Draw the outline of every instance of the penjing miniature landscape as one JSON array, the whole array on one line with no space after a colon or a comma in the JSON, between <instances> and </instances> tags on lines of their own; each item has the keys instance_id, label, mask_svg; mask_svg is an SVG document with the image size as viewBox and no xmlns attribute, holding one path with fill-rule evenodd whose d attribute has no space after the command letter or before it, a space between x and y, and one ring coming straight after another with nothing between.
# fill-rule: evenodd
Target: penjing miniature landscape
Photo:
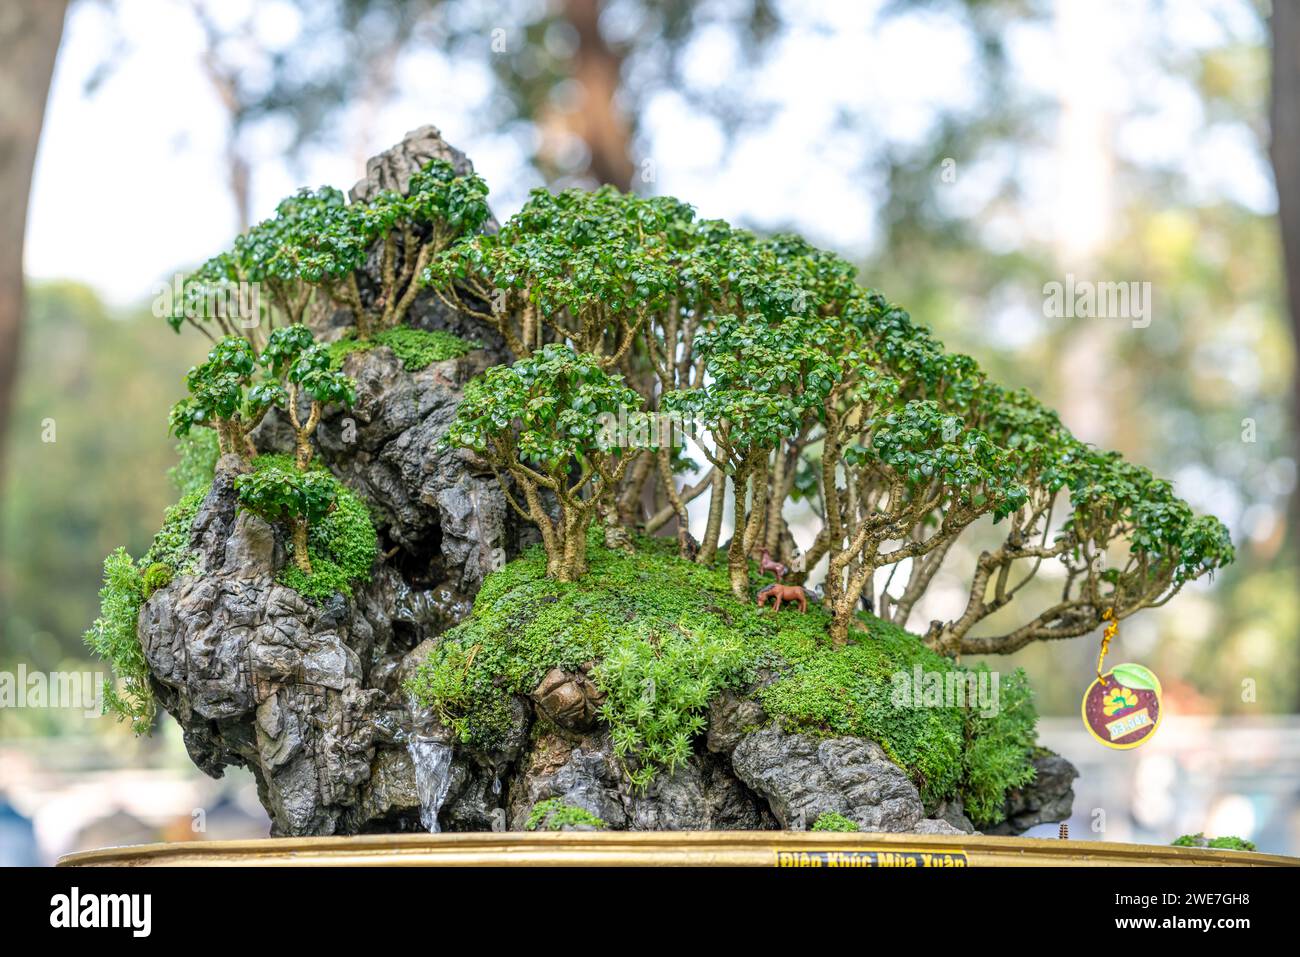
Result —
<instances>
[{"instance_id":1,"label":"penjing miniature landscape","mask_svg":"<svg viewBox=\"0 0 1300 957\"><path fill-rule=\"evenodd\" d=\"M761 236L695 215L688 198L644 198L615 190L535 192L517 215L499 224L469 160L426 126L368 163L367 177L350 190L301 191L195 272L161 318L211 351L186 377L188 396L157 417L179 440L178 497L146 555L107 557L101 611L86 640L114 669L108 707L144 733L161 707L179 722L191 760L208 775L248 768L277 835L557 829L664 830L847 830L931 834L1011 834L1069 817L1075 768L1037 743L1032 692L1021 673L967 660L1089 634L1171 600L1183 586L1233 561L1225 526L1194 511L1145 466L1076 440L1053 412L1012 382L993 383L970 357L951 353L844 259L792 235ZM945 620L920 621L914 611L961 536L981 543L964 599ZM1027 600L1026 584L1049 568L1060 586L1049 603ZM799 545L789 516L815 517Z\"/></svg>"}]
</instances>

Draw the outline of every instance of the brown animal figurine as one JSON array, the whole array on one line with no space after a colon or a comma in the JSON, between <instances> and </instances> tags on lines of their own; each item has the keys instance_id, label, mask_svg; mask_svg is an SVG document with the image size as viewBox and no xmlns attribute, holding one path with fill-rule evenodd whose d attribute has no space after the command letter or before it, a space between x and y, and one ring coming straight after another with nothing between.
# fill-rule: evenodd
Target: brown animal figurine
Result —
<instances>
[{"instance_id":1,"label":"brown animal figurine","mask_svg":"<svg viewBox=\"0 0 1300 957\"><path fill-rule=\"evenodd\" d=\"M787 569L785 565L772 559L768 549L764 548L761 553L760 566L760 574L764 574L769 571L773 572L778 582L782 581Z\"/></svg>"},{"instance_id":2,"label":"brown animal figurine","mask_svg":"<svg viewBox=\"0 0 1300 957\"><path fill-rule=\"evenodd\" d=\"M797 603L801 614L806 613L807 605L807 598L803 588L796 585L787 586L778 582L769 585L758 591L756 601L759 608L763 607L769 598L774 598L774 611L779 612L784 602Z\"/></svg>"}]
</instances>

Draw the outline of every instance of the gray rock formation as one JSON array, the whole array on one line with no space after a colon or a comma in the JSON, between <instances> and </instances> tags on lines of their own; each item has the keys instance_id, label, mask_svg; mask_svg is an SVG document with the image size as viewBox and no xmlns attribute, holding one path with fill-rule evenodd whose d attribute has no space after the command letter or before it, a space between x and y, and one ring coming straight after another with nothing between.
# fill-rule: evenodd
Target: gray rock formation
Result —
<instances>
[{"instance_id":1,"label":"gray rock formation","mask_svg":"<svg viewBox=\"0 0 1300 957\"><path fill-rule=\"evenodd\" d=\"M835 812L855 821L863 831L910 832L925 816L919 792L901 769L889 761L878 744L861 738L845 737L819 739L806 735L786 733L776 723L742 737L731 754L731 763L739 779L767 800L782 827L797 829L810 828L820 815Z\"/></svg>"},{"instance_id":2,"label":"gray rock formation","mask_svg":"<svg viewBox=\"0 0 1300 957\"><path fill-rule=\"evenodd\" d=\"M446 142L437 128L431 125L425 125L407 133L401 142L366 161L366 176L354 185L348 193L352 202L368 202L386 190L405 193L411 176L435 158L448 161L458 173L463 175L473 171L473 165L464 153Z\"/></svg>"},{"instance_id":3,"label":"gray rock formation","mask_svg":"<svg viewBox=\"0 0 1300 957\"><path fill-rule=\"evenodd\" d=\"M1012 835L1021 833L1039 824L1063 821L1069 818L1074 796L1071 783L1078 775L1077 769L1067 760L1056 754L1049 753L1038 757L1033 762L1036 772L1035 780L1028 786L1008 792L1006 803L1007 818L1002 823L987 829L985 833L999 835Z\"/></svg>"},{"instance_id":4,"label":"gray rock formation","mask_svg":"<svg viewBox=\"0 0 1300 957\"><path fill-rule=\"evenodd\" d=\"M955 797L950 800L942 802L932 811L930 817L935 820L944 822L961 833L975 833L976 829L965 813L964 803L960 797Z\"/></svg>"},{"instance_id":5,"label":"gray rock formation","mask_svg":"<svg viewBox=\"0 0 1300 957\"><path fill-rule=\"evenodd\" d=\"M511 829L522 829L534 804L555 797L598 816L614 829L671 830L771 829L777 824L765 805L741 784L722 761L710 755L698 755L672 775L659 774L643 793L634 788L615 753L608 734L603 731L572 740L558 733L539 734L520 769L509 801Z\"/></svg>"},{"instance_id":6,"label":"gray rock formation","mask_svg":"<svg viewBox=\"0 0 1300 957\"><path fill-rule=\"evenodd\" d=\"M483 353L433 365L414 373L406 372L390 348L381 347L349 354L343 368L357 382L357 400L351 409L334 408L323 417L316 436L323 457L336 474L370 503L391 545L397 546L415 582L445 582L466 596L474 594L484 577L517 551L518 528L495 478L463 450L440 449L439 442L454 418L463 385L488 364Z\"/></svg>"}]
</instances>

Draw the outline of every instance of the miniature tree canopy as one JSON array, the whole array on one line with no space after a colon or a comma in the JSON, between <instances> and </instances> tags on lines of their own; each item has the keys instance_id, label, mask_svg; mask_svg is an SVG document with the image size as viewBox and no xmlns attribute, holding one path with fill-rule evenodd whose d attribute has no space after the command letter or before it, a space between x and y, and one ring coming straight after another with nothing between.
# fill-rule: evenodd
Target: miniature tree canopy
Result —
<instances>
[{"instance_id":1,"label":"miniature tree canopy","mask_svg":"<svg viewBox=\"0 0 1300 957\"><path fill-rule=\"evenodd\" d=\"M587 526L599 516L611 534L676 532L680 554L710 564L718 553L727 501L735 517L726 560L734 594L749 595L752 558L764 549L788 567L797 549L784 506L798 499L821 520L801 558L800 580L823 574L834 642L846 641L860 603L904 626L961 537L987 521L999 530L1000 544L978 552L964 608L924 629L925 643L951 654L1014 651L1030 641L1078 636L1096 627L1108 610L1119 619L1168 600L1181 586L1232 561L1233 547L1221 522L1197 515L1150 471L1080 442L1032 396L991 383L972 358L949 353L901 308L856 282L852 264L793 235L760 237L717 220L699 220L690 206L669 197L644 198L613 190L536 192L502 228L491 227L484 181L436 159L414 174L404 195L385 190L354 204L330 188L300 193L195 274L196 290L206 283L264 283L266 329L249 331L217 317L224 337L188 380L192 394L172 411L173 431L211 425L224 450L250 454L249 432L272 406L283 409L296 433L296 462L305 469L322 404L352 401L351 388L301 326L313 303L347 307L361 339L402 324L421 289L492 326L518 361L489 371L471 386L445 441L476 450L497 472L514 508L540 528L551 575L568 580L583 575ZM998 634L976 634L978 625L1013 602L1048 560L1065 566L1062 596ZM702 543L690 536L688 503L707 492L710 498ZM597 423L601 417L621 423L614 440ZM703 458L706 471L690 477L692 449ZM265 381L254 382L258 361L269 369Z\"/></svg>"},{"instance_id":2,"label":"miniature tree canopy","mask_svg":"<svg viewBox=\"0 0 1300 957\"><path fill-rule=\"evenodd\" d=\"M291 527L294 563L305 573L311 574L312 567L308 551L308 534L310 526L322 520L336 506L337 486L330 474L321 471L282 467L273 465L238 476L236 483L240 505L269 522L287 524Z\"/></svg>"},{"instance_id":3,"label":"miniature tree canopy","mask_svg":"<svg viewBox=\"0 0 1300 957\"><path fill-rule=\"evenodd\" d=\"M985 518L1004 530L1002 545L981 552L970 575L968 603L953 619L932 621L923 640L948 654L1012 652L1030 641L1078 636L1096 627L1108 609L1121 618L1168 600L1181 586L1233 560L1227 530L1213 517L1199 517L1148 471L1076 440L1053 414L1029 395L991 383L971 357L952 354L885 296L857 285L852 265L791 235L762 239L721 222L696 220L690 207L668 198L645 199L604 189L592 193L535 191L522 210L495 234L469 235L450 245L422 275L439 296L491 324L521 361L566 346L566 360L620 375L638 399L628 407L702 426L683 430L713 468L697 481L678 488L673 474L690 463L678 439L639 444L650 456L623 453L618 471L604 470L599 491L571 482L547 481L569 490L566 521L587 522L598 498L614 495L622 522L654 532L675 521L683 554L689 549L686 503L708 490L712 498L698 561L710 563L717 549L729 484L735 519L727 560L734 593L749 594L750 561L759 547L791 560L795 548L783 507L795 497L810 504L822 521L804 557L805 575L824 561L833 640L845 641L860 599L902 626L963 533ZM453 433L461 443L487 449L485 422L516 437L490 447L498 467L519 460L519 412L526 401L547 404L545 393L479 390ZM1048 559L1066 565L1063 597L1001 634L974 635L971 628L1012 602ZM526 498L544 485L517 464ZM540 525L545 506L525 510ZM502 373L488 374L500 390ZM646 488L656 470L659 488Z\"/></svg>"},{"instance_id":4,"label":"miniature tree canopy","mask_svg":"<svg viewBox=\"0 0 1300 957\"><path fill-rule=\"evenodd\" d=\"M637 407L638 395L622 383L621 377L607 374L596 358L553 343L510 366L496 366L470 384L445 442L480 452L495 470L508 472L523 496L522 505L503 481L502 485L513 508L539 528L548 560L548 575L569 582L585 573L587 528L603 496L618 485L641 450L607 445L600 417ZM558 516L553 518L542 496L546 495L557 504Z\"/></svg>"}]
</instances>

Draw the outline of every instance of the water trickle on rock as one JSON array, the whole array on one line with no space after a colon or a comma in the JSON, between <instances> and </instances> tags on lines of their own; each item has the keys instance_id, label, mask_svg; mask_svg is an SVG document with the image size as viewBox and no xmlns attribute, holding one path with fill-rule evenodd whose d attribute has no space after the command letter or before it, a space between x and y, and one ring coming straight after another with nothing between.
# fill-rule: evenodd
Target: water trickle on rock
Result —
<instances>
[{"instance_id":1,"label":"water trickle on rock","mask_svg":"<svg viewBox=\"0 0 1300 957\"><path fill-rule=\"evenodd\" d=\"M431 737L413 734L407 738L407 745L415 771L416 787L421 807L420 815L422 824L429 833L439 833L438 814L447 796L450 784L453 749L451 745Z\"/></svg>"},{"instance_id":2,"label":"water trickle on rock","mask_svg":"<svg viewBox=\"0 0 1300 957\"><path fill-rule=\"evenodd\" d=\"M472 600L445 586L423 590L412 589L405 581L400 581L395 587L392 619L418 628L428 634L435 634L463 620L472 608Z\"/></svg>"}]
</instances>

